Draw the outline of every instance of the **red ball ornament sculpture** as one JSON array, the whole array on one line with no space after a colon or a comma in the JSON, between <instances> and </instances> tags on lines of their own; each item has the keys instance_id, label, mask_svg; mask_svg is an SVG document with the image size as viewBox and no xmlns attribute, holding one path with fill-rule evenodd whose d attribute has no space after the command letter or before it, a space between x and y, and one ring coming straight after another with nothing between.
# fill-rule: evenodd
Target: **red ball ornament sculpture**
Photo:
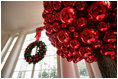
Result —
<instances>
[{"instance_id":1,"label":"red ball ornament sculpture","mask_svg":"<svg viewBox=\"0 0 118 79\"><path fill-rule=\"evenodd\" d=\"M83 42L87 44L91 44L98 40L98 31L97 31L93 29L92 29L88 28L90 29L87 28L85 29L80 33L80 37L82 41Z\"/></svg>"},{"instance_id":2,"label":"red ball ornament sculpture","mask_svg":"<svg viewBox=\"0 0 118 79\"><path fill-rule=\"evenodd\" d=\"M100 22L98 25L98 30L103 31L103 32L107 30L108 30L111 25L110 23Z\"/></svg>"},{"instance_id":3,"label":"red ball ornament sculpture","mask_svg":"<svg viewBox=\"0 0 118 79\"><path fill-rule=\"evenodd\" d=\"M105 32L104 38L103 38L105 42L112 43L116 42L117 40L117 32L115 31L109 31Z\"/></svg>"},{"instance_id":4,"label":"red ball ornament sculpture","mask_svg":"<svg viewBox=\"0 0 118 79\"><path fill-rule=\"evenodd\" d=\"M81 11L85 9L87 5L86 6L86 1L77 1L76 4L76 9L79 11Z\"/></svg>"},{"instance_id":5,"label":"red ball ornament sculpture","mask_svg":"<svg viewBox=\"0 0 118 79\"><path fill-rule=\"evenodd\" d=\"M48 36L50 41L53 46L57 48L57 55L61 56L62 58L66 58L68 62L74 61L72 62L76 63L82 60L83 59L89 63L91 63L97 61L96 58L98 54L100 54L104 56L107 55L113 60L116 60L117 58L116 47L117 49L117 5L115 1L44 1L44 11L42 15L42 16L44 19L44 23L46 31L46 35Z\"/></svg>"},{"instance_id":6,"label":"red ball ornament sculpture","mask_svg":"<svg viewBox=\"0 0 118 79\"><path fill-rule=\"evenodd\" d=\"M117 52L116 51L117 47L116 44L105 44L107 45L103 45L100 50L100 53L103 55L109 55L113 56L116 55Z\"/></svg>"},{"instance_id":7,"label":"red ball ornament sculpture","mask_svg":"<svg viewBox=\"0 0 118 79\"><path fill-rule=\"evenodd\" d=\"M62 1L53 1L53 6L55 10L60 10Z\"/></svg>"},{"instance_id":8,"label":"red ball ornament sculpture","mask_svg":"<svg viewBox=\"0 0 118 79\"><path fill-rule=\"evenodd\" d=\"M93 2L95 3L91 5L88 9L88 14L89 12L88 16L95 21L101 21L106 18L107 18L108 14L107 9L107 7L102 4L97 3L99 2Z\"/></svg>"},{"instance_id":9,"label":"red ball ornament sculpture","mask_svg":"<svg viewBox=\"0 0 118 79\"><path fill-rule=\"evenodd\" d=\"M60 20L61 18L62 23L71 24L75 18L75 10L73 8L67 7L65 9L64 7L61 11L60 16Z\"/></svg>"},{"instance_id":10,"label":"red ball ornament sculpture","mask_svg":"<svg viewBox=\"0 0 118 79\"><path fill-rule=\"evenodd\" d=\"M71 39L70 32L69 32L65 30L60 30L62 31L59 31L57 36L58 40L62 43L68 43L70 40Z\"/></svg>"}]
</instances>

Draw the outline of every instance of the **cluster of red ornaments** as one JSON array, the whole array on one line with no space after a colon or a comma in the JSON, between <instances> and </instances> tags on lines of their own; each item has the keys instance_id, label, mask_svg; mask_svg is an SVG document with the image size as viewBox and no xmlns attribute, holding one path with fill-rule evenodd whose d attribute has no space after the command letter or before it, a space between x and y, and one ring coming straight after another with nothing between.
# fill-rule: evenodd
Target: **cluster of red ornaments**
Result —
<instances>
[{"instance_id":1,"label":"cluster of red ornaments","mask_svg":"<svg viewBox=\"0 0 118 79\"><path fill-rule=\"evenodd\" d=\"M116 59L117 55L117 12L117 2L115 1L44 1L44 11L42 15L44 19L44 23L46 31L46 34L51 42L52 45L58 49L57 52L57 54L63 58L66 58L68 62L72 61L75 63L83 59L90 63L96 61L96 56L99 52L100 53L103 55L108 55L112 58L110 59Z\"/></svg>"}]
</instances>

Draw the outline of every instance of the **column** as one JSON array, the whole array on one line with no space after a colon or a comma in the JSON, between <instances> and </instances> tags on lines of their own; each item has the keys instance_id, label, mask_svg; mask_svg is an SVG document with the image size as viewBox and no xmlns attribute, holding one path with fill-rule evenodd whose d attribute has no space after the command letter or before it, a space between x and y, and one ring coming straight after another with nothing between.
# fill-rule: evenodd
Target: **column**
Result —
<instances>
[{"instance_id":1,"label":"column","mask_svg":"<svg viewBox=\"0 0 118 79\"><path fill-rule=\"evenodd\" d=\"M102 75L99 69L98 64L97 62L94 62L90 64L94 74L95 78L102 78Z\"/></svg>"},{"instance_id":2,"label":"column","mask_svg":"<svg viewBox=\"0 0 118 79\"><path fill-rule=\"evenodd\" d=\"M2 70L1 74L2 78L7 78L12 77L12 75L16 65L20 52L25 38L25 34L22 32L19 36L10 54Z\"/></svg>"},{"instance_id":3,"label":"column","mask_svg":"<svg viewBox=\"0 0 118 79\"><path fill-rule=\"evenodd\" d=\"M2 63L6 55L8 50L11 45L12 42L14 38L14 36L10 36L10 37L4 47L1 53L1 63Z\"/></svg>"},{"instance_id":4,"label":"column","mask_svg":"<svg viewBox=\"0 0 118 79\"><path fill-rule=\"evenodd\" d=\"M73 63L75 70L76 78L80 78L79 72L78 69L77 63Z\"/></svg>"},{"instance_id":5,"label":"column","mask_svg":"<svg viewBox=\"0 0 118 79\"><path fill-rule=\"evenodd\" d=\"M63 78L76 78L75 69L73 63L74 62L68 62L65 57L64 59L63 57L62 62L62 68L63 74Z\"/></svg>"},{"instance_id":6,"label":"column","mask_svg":"<svg viewBox=\"0 0 118 79\"><path fill-rule=\"evenodd\" d=\"M90 78L95 78L94 75L94 74L91 67L90 63L88 63L85 61L88 72Z\"/></svg>"}]
</instances>

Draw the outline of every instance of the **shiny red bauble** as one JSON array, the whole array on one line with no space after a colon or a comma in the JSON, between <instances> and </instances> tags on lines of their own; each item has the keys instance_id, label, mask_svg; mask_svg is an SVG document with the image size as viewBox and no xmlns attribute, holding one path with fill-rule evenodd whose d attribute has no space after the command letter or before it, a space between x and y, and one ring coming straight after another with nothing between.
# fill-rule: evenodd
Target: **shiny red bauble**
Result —
<instances>
[{"instance_id":1,"label":"shiny red bauble","mask_svg":"<svg viewBox=\"0 0 118 79\"><path fill-rule=\"evenodd\" d=\"M63 1L63 5L66 7L73 7L75 5L76 1Z\"/></svg>"},{"instance_id":2,"label":"shiny red bauble","mask_svg":"<svg viewBox=\"0 0 118 79\"><path fill-rule=\"evenodd\" d=\"M61 56L63 52L61 50L57 50L57 55Z\"/></svg>"},{"instance_id":3,"label":"shiny red bauble","mask_svg":"<svg viewBox=\"0 0 118 79\"><path fill-rule=\"evenodd\" d=\"M45 26L46 30L46 31L49 35L50 34L53 32L53 26L50 24L46 24L46 28Z\"/></svg>"},{"instance_id":4,"label":"shiny red bauble","mask_svg":"<svg viewBox=\"0 0 118 79\"><path fill-rule=\"evenodd\" d=\"M83 17L81 17L77 19L77 22L76 27L79 28L85 27L87 23L87 19Z\"/></svg>"},{"instance_id":5,"label":"shiny red bauble","mask_svg":"<svg viewBox=\"0 0 118 79\"><path fill-rule=\"evenodd\" d=\"M96 42L92 44L92 47L95 49L97 49L101 47L102 45L102 41L101 40L97 40Z\"/></svg>"},{"instance_id":6,"label":"shiny red bauble","mask_svg":"<svg viewBox=\"0 0 118 79\"><path fill-rule=\"evenodd\" d=\"M55 19L55 16L52 14L48 14L47 17L48 17L48 21L51 23L53 23Z\"/></svg>"},{"instance_id":7,"label":"shiny red bauble","mask_svg":"<svg viewBox=\"0 0 118 79\"><path fill-rule=\"evenodd\" d=\"M55 18L58 22L60 19L60 12L57 12L55 15Z\"/></svg>"},{"instance_id":8,"label":"shiny red bauble","mask_svg":"<svg viewBox=\"0 0 118 79\"><path fill-rule=\"evenodd\" d=\"M90 28L88 28L90 29L86 28L80 33L80 37L82 41L83 42L87 44L91 44L98 40L98 31L95 30Z\"/></svg>"},{"instance_id":9,"label":"shiny red bauble","mask_svg":"<svg viewBox=\"0 0 118 79\"><path fill-rule=\"evenodd\" d=\"M104 41L109 43L113 43L117 41L117 32L115 31L107 31L107 33L106 31L103 39Z\"/></svg>"},{"instance_id":10,"label":"shiny red bauble","mask_svg":"<svg viewBox=\"0 0 118 79\"><path fill-rule=\"evenodd\" d=\"M44 8L48 13L52 13L53 9L53 2L51 1L44 1L43 5L44 3Z\"/></svg>"},{"instance_id":11,"label":"shiny red bauble","mask_svg":"<svg viewBox=\"0 0 118 79\"><path fill-rule=\"evenodd\" d=\"M73 35L73 37L78 38L79 36L78 32L74 32Z\"/></svg>"},{"instance_id":12,"label":"shiny red bauble","mask_svg":"<svg viewBox=\"0 0 118 79\"><path fill-rule=\"evenodd\" d=\"M71 48L75 49L79 48L80 44L80 42L76 39L74 39L70 41L70 44Z\"/></svg>"},{"instance_id":13,"label":"shiny red bauble","mask_svg":"<svg viewBox=\"0 0 118 79\"><path fill-rule=\"evenodd\" d=\"M53 1L53 6L55 10L60 10L62 1Z\"/></svg>"},{"instance_id":14,"label":"shiny red bauble","mask_svg":"<svg viewBox=\"0 0 118 79\"><path fill-rule=\"evenodd\" d=\"M90 18L94 20L95 21L101 21L106 18L107 18L108 14L108 12L106 6L102 5L101 6L98 2L94 2L88 9L88 13L90 14L88 14Z\"/></svg>"},{"instance_id":15,"label":"shiny red bauble","mask_svg":"<svg viewBox=\"0 0 118 79\"><path fill-rule=\"evenodd\" d=\"M53 25L53 29L56 33L57 32L59 31L61 26L60 25L58 22L54 22Z\"/></svg>"},{"instance_id":16,"label":"shiny red bauble","mask_svg":"<svg viewBox=\"0 0 118 79\"><path fill-rule=\"evenodd\" d=\"M63 23L70 24L74 21L72 20L75 20L75 10L73 8L67 7L62 9L60 14L60 18L62 22Z\"/></svg>"},{"instance_id":17,"label":"shiny red bauble","mask_svg":"<svg viewBox=\"0 0 118 79\"><path fill-rule=\"evenodd\" d=\"M98 30L103 31L104 31L108 30L111 25L110 23L102 22L101 21L98 25Z\"/></svg>"},{"instance_id":18,"label":"shiny red bauble","mask_svg":"<svg viewBox=\"0 0 118 79\"><path fill-rule=\"evenodd\" d=\"M81 11L85 9L87 5L85 1L76 1L76 9L79 11Z\"/></svg>"},{"instance_id":19,"label":"shiny red bauble","mask_svg":"<svg viewBox=\"0 0 118 79\"><path fill-rule=\"evenodd\" d=\"M62 43L68 43L70 41L71 37L70 32L69 32L65 30L62 30L58 32L57 36L58 40Z\"/></svg>"},{"instance_id":20,"label":"shiny red bauble","mask_svg":"<svg viewBox=\"0 0 118 79\"><path fill-rule=\"evenodd\" d=\"M116 48L117 50L117 45L115 44L106 44L102 46L100 50L100 53L103 55L111 55L112 56L116 54L117 53Z\"/></svg>"},{"instance_id":21,"label":"shiny red bauble","mask_svg":"<svg viewBox=\"0 0 118 79\"><path fill-rule=\"evenodd\" d=\"M96 60L96 58L85 58L85 60L89 63L95 62Z\"/></svg>"},{"instance_id":22,"label":"shiny red bauble","mask_svg":"<svg viewBox=\"0 0 118 79\"><path fill-rule=\"evenodd\" d=\"M70 32L75 32L75 27L74 26L70 26L69 29Z\"/></svg>"},{"instance_id":23,"label":"shiny red bauble","mask_svg":"<svg viewBox=\"0 0 118 79\"><path fill-rule=\"evenodd\" d=\"M79 48L79 52L78 52L81 56L86 58L87 57L91 56L95 53L93 53L93 49L91 47L87 46L82 46Z\"/></svg>"}]
</instances>

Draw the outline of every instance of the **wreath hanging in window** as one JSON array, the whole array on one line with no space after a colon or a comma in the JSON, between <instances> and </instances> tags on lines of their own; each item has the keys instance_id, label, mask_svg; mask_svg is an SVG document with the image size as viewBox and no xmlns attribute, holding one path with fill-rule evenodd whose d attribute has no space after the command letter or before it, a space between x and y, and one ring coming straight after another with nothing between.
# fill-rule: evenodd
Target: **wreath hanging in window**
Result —
<instances>
[{"instance_id":1,"label":"wreath hanging in window","mask_svg":"<svg viewBox=\"0 0 118 79\"><path fill-rule=\"evenodd\" d=\"M31 43L31 44L28 45L25 51L24 56L26 61L30 64L32 63L35 64L42 60L46 54L46 50L47 51L45 43L41 41L39 41L40 35L41 37L41 32L43 29L43 27L39 27L41 28L37 28L36 30L36 34L35 38L36 36L36 41ZM31 55L32 50L36 45L36 48L37 46L35 55Z\"/></svg>"}]
</instances>

